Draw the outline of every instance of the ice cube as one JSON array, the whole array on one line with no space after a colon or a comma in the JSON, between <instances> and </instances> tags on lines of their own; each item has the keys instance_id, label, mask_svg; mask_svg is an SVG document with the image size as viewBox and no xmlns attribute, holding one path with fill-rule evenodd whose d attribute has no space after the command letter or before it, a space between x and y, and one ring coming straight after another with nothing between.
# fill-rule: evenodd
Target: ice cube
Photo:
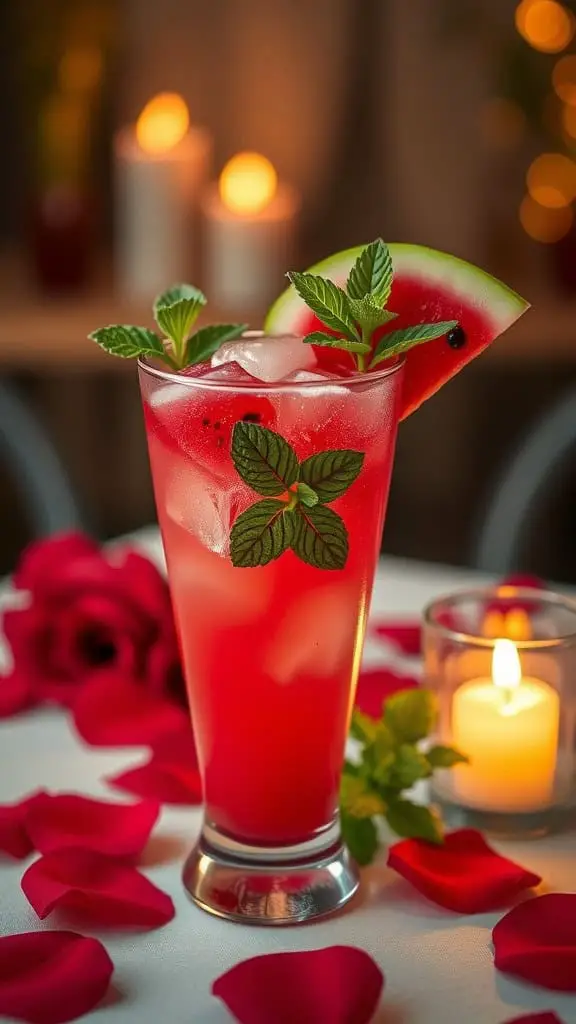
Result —
<instances>
[{"instance_id":1,"label":"ice cube","mask_svg":"<svg viewBox=\"0 0 576 1024\"><path fill-rule=\"evenodd\" d=\"M223 555L228 549L231 524L236 515L239 495L237 490L197 466L189 459L171 456L165 488L165 505L167 515L176 523L195 536L209 550Z\"/></svg>"},{"instance_id":2,"label":"ice cube","mask_svg":"<svg viewBox=\"0 0 576 1024\"><path fill-rule=\"evenodd\" d=\"M281 381L289 374L299 370L306 370L318 364L312 347L304 344L301 338L287 335L248 337L224 344L212 357L212 366L217 367L235 360L244 370L260 380L269 383Z\"/></svg>"},{"instance_id":3,"label":"ice cube","mask_svg":"<svg viewBox=\"0 0 576 1024\"><path fill-rule=\"evenodd\" d=\"M190 397L192 393L191 388L185 385L171 384L167 384L157 389L152 391L150 395L149 402L152 407L159 408L173 402L178 402Z\"/></svg>"},{"instance_id":4,"label":"ice cube","mask_svg":"<svg viewBox=\"0 0 576 1024\"><path fill-rule=\"evenodd\" d=\"M328 677L341 670L344 660L351 663L358 620L358 596L355 589L347 585L331 585L308 592L304 597L299 597L289 610L271 639L266 658L266 670L277 683L285 685L302 676Z\"/></svg>"},{"instance_id":5,"label":"ice cube","mask_svg":"<svg viewBox=\"0 0 576 1024\"><path fill-rule=\"evenodd\" d=\"M248 372L235 360L213 367L204 375L204 379L217 381L222 383L241 384L248 384L257 385L259 382L253 375Z\"/></svg>"}]
</instances>

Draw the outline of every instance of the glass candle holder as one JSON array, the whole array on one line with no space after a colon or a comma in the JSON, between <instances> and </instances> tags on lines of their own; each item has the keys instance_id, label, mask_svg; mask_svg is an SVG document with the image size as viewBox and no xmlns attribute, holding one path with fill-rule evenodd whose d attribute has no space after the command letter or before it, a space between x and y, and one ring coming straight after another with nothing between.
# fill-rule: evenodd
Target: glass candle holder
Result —
<instances>
[{"instance_id":1,"label":"glass candle holder","mask_svg":"<svg viewBox=\"0 0 576 1024\"><path fill-rule=\"evenodd\" d=\"M432 794L451 826L467 825L501 836L537 836L561 827L574 810L574 758L576 706L576 603L549 591L506 586L458 593L435 600L424 611L425 684L437 694L439 705L437 743L454 746L469 758L468 763L438 772L434 778Z\"/></svg>"}]
</instances>

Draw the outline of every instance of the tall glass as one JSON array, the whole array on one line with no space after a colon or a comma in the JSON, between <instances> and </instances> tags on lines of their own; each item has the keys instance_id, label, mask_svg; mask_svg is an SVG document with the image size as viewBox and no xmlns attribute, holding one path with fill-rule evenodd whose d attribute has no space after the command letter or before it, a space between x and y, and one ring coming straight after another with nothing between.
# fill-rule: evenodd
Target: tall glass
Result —
<instances>
[{"instance_id":1,"label":"tall glass","mask_svg":"<svg viewBox=\"0 0 576 1024\"><path fill-rule=\"evenodd\" d=\"M185 886L195 902L215 915L247 922L287 924L330 913L351 898L358 885L357 869L342 846L337 813L339 781L373 581L379 553L394 452L403 365L354 378L269 384L230 381L223 367L221 379L172 374L141 361L139 371L155 495L204 786L205 818L202 833L183 870ZM349 554L343 569L321 569L303 561L290 549L264 566L236 568L230 558L230 529L239 514L259 498L239 476L231 456L232 429L237 422L257 423L285 437L301 460L327 449L354 449L366 455L359 477L330 507L343 518L349 537Z\"/></svg>"}]
</instances>

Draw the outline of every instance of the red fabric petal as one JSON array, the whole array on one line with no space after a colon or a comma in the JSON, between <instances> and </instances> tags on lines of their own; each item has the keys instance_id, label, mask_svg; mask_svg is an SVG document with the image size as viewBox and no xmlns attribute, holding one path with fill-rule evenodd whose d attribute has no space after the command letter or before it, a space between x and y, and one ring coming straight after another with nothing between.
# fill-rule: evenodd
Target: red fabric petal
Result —
<instances>
[{"instance_id":1,"label":"red fabric petal","mask_svg":"<svg viewBox=\"0 0 576 1024\"><path fill-rule=\"evenodd\" d=\"M458 913L469 914L493 910L509 902L521 892L540 883L541 877L493 851L480 832L473 829L461 829L446 835L444 844L439 846L417 839L406 839L390 847L387 865L400 874L428 899L441 906Z\"/></svg>"},{"instance_id":2,"label":"red fabric petal","mask_svg":"<svg viewBox=\"0 0 576 1024\"><path fill-rule=\"evenodd\" d=\"M58 574L71 561L100 554L98 546L86 536L75 532L69 532L44 540L35 541L26 548L14 573L13 581L16 588L38 592L54 574Z\"/></svg>"},{"instance_id":3,"label":"red fabric petal","mask_svg":"<svg viewBox=\"0 0 576 1024\"><path fill-rule=\"evenodd\" d=\"M191 726L161 738L155 748L151 757L148 761L106 779L111 786L144 797L175 805L196 805L202 802L202 784L198 767L197 754Z\"/></svg>"},{"instance_id":4,"label":"red fabric petal","mask_svg":"<svg viewBox=\"0 0 576 1024\"><path fill-rule=\"evenodd\" d=\"M34 801L28 810L26 820L27 832L35 848L42 854L67 848L86 849L107 855L131 859L139 856L147 842L160 810L158 803L147 801L131 804L110 803L74 794L45 795Z\"/></svg>"},{"instance_id":5,"label":"red fabric petal","mask_svg":"<svg viewBox=\"0 0 576 1024\"><path fill-rule=\"evenodd\" d=\"M154 745L164 736L186 726L189 719L186 711L165 699L150 694L144 687L111 670L101 672L82 688L73 707L74 722L77 730L86 743L95 746L139 746Z\"/></svg>"},{"instance_id":6,"label":"red fabric petal","mask_svg":"<svg viewBox=\"0 0 576 1024\"><path fill-rule=\"evenodd\" d=\"M561 1018L553 1011L543 1011L533 1014L529 1014L506 1021L504 1024L563 1024Z\"/></svg>"},{"instance_id":7,"label":"red fabric petal","mask_svg":"<svg viewBox=\"0 0 576 1024\"><path fill-rule=\"evenodd\" d=\"M45 797L44 791L40 790L16 803L0 805L0 853L4 853L16 859L21 859L28 856L35 848L27 829L27 815L34 806Z\"/></svg>"},{"instance_id":8,"label":"red fabric petal","mask_svg":"<svg viewBox=\"0 0 576 1024\"><path fill-rule=\"evenodd\" d=\"M175 914L172 899L133 867L91 851L67 849L46 854L31 865L21 879L22 890L38 916L43 919L57 908L78 913L91 921L110 926L122 926L157 927L170 921Z\"/></svg>"},{"instance_id":9,"label":"red fabric petal","mask_svg":"<svg viewBox=\"0 0 576 1024\"><path fill-rule=\"evenodd\" d=\"M367 1024L372 1018L379 1002L384 984L384 976L374 960L363 950L347 946L334 946L310 951L278 953L258 956L239 963L217 979L212 985L212 993L223 1001L240 1024L302 1024L307 1021L316 1024Z\"/></svg>"},{"instance_id":10,"label":"red fabric petal","mask_svg":"<svg viewBox=\"0 0 576 1024\"><path fill-rule=\"evenodd\" d=\"M16 670L5 676L0 675L0 719L10 717L34 706L37 702L36 692L31 678L24 673Z\"/></svg>"},{"instance_id":11,"label":"red fabric petal","mask_svg":"<svg viewBox=\"0 0 576 1024\"><path fill-rule=\"evenodd\" d=\"M401 675L389 669L378 668L364 670L359 676L355 701L355 706L364 713L374 718L379 719L382 713L382 706L384 701L398 691L417 687L419 683L415 677Z\"/></svg>"},{"instance_id":12,"label":"red fabric petal","mask_svg":"<svg viewBox=\"0 0 576 1024\"><path fill-rule=\"evenodd\" d=\"M550 893L524 902L510 910L496 925L492 934L495 951L494 961L496 968L506 973L549 989L576 992L576 893Z\"/></svg>"},{"instance_id":13,"label":"red fabric petal","mask_svg":"<svg viewBox=\"0 0 576 1024\"><path fill-rule=\"evenodd\" d=\"M418 656L421 652L421 625L419 620L407 621L400 620L396 621L390 620L372 624L371 629L374 634L387 640L400 650L404 654L408 656Z\"/></svg>"},{"instance_id":14,"label":"red fabric petal","mask_svg":"<svg viewBox=\"0 0 576 1024\"><path fill-rule=\"evenodd\" d=\"M0 1015L37 1024L62 1024L86 1014L96 1006L106 993L113 971L113 963L101 942L94 938L87 938L70 931L41 931L0 937Z\"/></svg>"}]
</instances>

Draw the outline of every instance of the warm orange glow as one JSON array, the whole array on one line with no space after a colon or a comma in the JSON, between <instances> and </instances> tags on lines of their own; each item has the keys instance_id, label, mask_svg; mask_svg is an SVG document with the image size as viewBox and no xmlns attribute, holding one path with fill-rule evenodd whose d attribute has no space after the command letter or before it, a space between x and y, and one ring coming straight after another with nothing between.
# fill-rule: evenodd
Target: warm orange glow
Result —
<instances>
[{"instance_id":1,"label":"warm orange glow","mask_svg":"<svg viewBox=\"0 0 576 1024\"><path fill-rule=\"evenodd\" d=\"M520 107L514 102L503 97L493 97L485 102L480 113L480 128L486 143L495 149L506 150L513 150L521 143L526 131L526 118Z\"/></svg>"},{"instance_id":2,"label":"warm orange glow","mask_svg":"<svg viewBox=\"0 0 576 1024\"><path fill-rule=\"evenodd\" d=\"M532 630L529 616L523 608L518 608L508 611L505 618L505 636L512 640L521 641L531 640L532 636Z\"/></svg>"},{"instance_id":3,"label":"warm orange glow","mask_svg":"<svg viewBox=\"0 0 576 1024\"><path fill-rule=\"evenodd\" d=\"M534 48L545 53L557 53L562 51L570 42L574 36L575 28L574 18L566 8L556 0L522 0L516 10L515 16L516 26L521 35Z\"/></svg>"},{"instance_id":4,"label":"warm orange glow","mask_svg":"<svg viewBox=\"0 0 576 1024\"><path fill-rule=\"evenodd\" d=\"M269 205L277 191L277 174L269 160L260 154L252 152L242 152L231 158L222 171L219 183L219 190L222 201L229 210L242 215L253 215L259 213Z\"/></svg>"},{"instance_id":5,"label":"warm orange glow","mask_svg":"<svg viewBox=\"0 0 576 1024\"><path fill-rule=\"evenodd\" d=\"M59 85L64 93L83 93L92 91L99 85L102 75L103 67L102 52L96 47L75 47L67 49L61 58L58 68L58 75Z\"/></svg>"},{"instance_id":6,"label":"warm orange glow","mask_svg":"<svg viewBox=\"0 0 576 1024\"><path fill-rule=\"evenodd\" d=\"M189 113L185 102L182 97L175 93L166 92L157 95L146 104L136 123L136 134L139 145L147 153L155 155L167 152L174 148L184 138L189 126Z\"/></svg>"},{"instance_id":7,"label":"warm orange glow","mask_svg":"<svg viewBox=\"0 0 576 1024\"><path fill-rule=\"evenodd\" d=\"M527 194L522 201L519 212L520 221L526 233L534 240L543 243L553 243L558 241L570 231L573 221L572 207L566 206L555 209L542 206Z\"/></svg>"},{"instance_id":8,"label":"warm orange glow","mask_svg":"<svg viewBox=\"0 0 576 1024\"><path fill-rule=\"evenodd\" d=\"M572 140L576 140L576 106L567 105L563 107L562 116L562 125L565 132Z\"/></svg>"},{"instance_id":9,"label":"warm orange glow","mask_svg":"<svg viewBox=\"0 0 576 1024\"><path fill-rule=\"evenodd\" d=\"M576 105L576 55L569 55L558 60L553 70L552 79L555 91L560 98L566 103Z\"/></svg>"},{"instance_id":10,"label":"warm orange glow","mask_svg":"<svg viewBox=\"0 0 576 1024\"><path fill-rule=\"evenodd\" d=\"M570 204L576 196L576 165L570 157L559 153L546 153L536 158L528 169L526 180L528 191L534 200L542 206L557 209Z\"/></svg>"},{"instance_id":11,"label":"warm orange glow","mask_svg":"<svg viewBox=\"0 0 576 1024\"><path fill-rule=\"evenodd\" d=\"M509 691L518 687L521 683L522 675L519 656L515 644L509 639L496 639L492 659L492 680L495 685Z\"/></svg>"}]
</instances>

